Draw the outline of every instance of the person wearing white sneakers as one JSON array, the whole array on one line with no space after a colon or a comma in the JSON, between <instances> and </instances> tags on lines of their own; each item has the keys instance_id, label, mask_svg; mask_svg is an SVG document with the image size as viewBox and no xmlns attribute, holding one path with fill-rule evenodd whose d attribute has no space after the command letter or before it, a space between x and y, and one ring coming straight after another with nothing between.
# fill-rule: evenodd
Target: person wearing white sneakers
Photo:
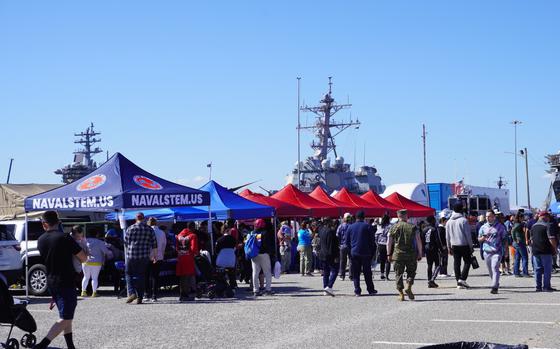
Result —
<instances>
[{"instance_id":1,"label":"person wearing white sneakers","mask_svg":"<svg viewBox=\"0 0 560 349\"><path fill-rule=\"evenodd\" d=\"M92 236L86 239L87 253L87 260L82 265L84 276L82 280L82 288L81 297L87 297L87 286L91 278L92 293L92 297L97 297L98 281L99 274L105 260L113 258L112 252L109 250L104 241L100 240L104 235L102 231L94 231L96 230L90 232Z\"/></svg>"},{"instance_id":2,"label":"person wearing white sneakers","mask_svg":"<svg viewBox=\"0 0 560 349\"><path fill-rule=\"evenodd\" d=\"M446 237L449 254L453 256L454 260L454 271L458 289L464 289L470 287L466 282L470 269L473 250L473 242L471 234L471 229L467 219L464 217L463 212L464 208L461 203L457 203L453 209L454 212L449 220L446 224ZM463 262L463 267L461 270L461 262Z\"/></svg>"},{"instance_id":3,"label":"person wearing white sneakers","mask_svg":"<svg viewBox=\"0 0 560 349\"><path fill-rule=\"evenodd\" d=\"M323 269L323 281L324 295L335 296L333 289L334 284L338 275L339 263L338 259L340 254L339 243L336 230L336 224L332 219L327 219L323 227L319 230L320 249L318 255L318 257L321 262Z\"/></svg>"}]
</instances>

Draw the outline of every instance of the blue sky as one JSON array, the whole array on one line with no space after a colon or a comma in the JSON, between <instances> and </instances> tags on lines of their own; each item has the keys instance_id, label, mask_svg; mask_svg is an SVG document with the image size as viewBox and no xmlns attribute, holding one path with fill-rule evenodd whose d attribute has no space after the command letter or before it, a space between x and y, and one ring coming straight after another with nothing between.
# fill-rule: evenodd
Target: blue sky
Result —
<instances>
[{"instance_id":1,"label":"blue sky","mask_svg":"<svg viewBox=\"0 0 560 349\"><path fill-rule=\"evenodd\" d=\"M53 171L72 160L73 132L85 129L92 120L103 134L101 147L111 153L119 151L148 170L166 178L199 187L207 178L207 162L214 162L213 178L230 187L257 179L264 188L281 188L296 159L297 76L302 76L302 99L314 105L326 90L327 76L334 76L334 98L353 102L352 116L361 119L362 127L339 136L339 151L351 162L355 155L361 165L365 143L367 163L376 165L386 184L422 181L421 124L428 125L429 182L449 182L461 177L475 185L491 185L503 174L514 189L513 150L513 118L525 122L519 129L519 146L528 148L533 204L540 204L548 191L549 179L545 178L544 154L559 151L557 121L560 75L560 28L557 24L560 3L553 1L525 2L501 1L290 1L278 2L256 1L172 1L20 2L0 3L0 119L4 128L0 143L0 177L3 182L10 158L15 158L12 182L59 182ZM519 168L520 204L526 203L524 172ZM341 119L349 118L349 112L340 112ZM312 140L306 134L304 145Z\"/></svg>"}]
</instances>

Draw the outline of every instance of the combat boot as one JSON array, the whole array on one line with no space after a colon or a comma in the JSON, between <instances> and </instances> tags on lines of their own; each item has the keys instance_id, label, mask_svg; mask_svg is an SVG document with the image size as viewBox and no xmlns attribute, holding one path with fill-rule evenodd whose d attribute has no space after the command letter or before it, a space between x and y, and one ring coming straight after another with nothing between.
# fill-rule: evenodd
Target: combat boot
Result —
<instances>
[{"instance_id":1,"label":"combat boot","mask_svg":"<svg viewBox=\"0 0 560 349\"><path fill-rule=\"evenodd\" d=\"M414 300L415 298L415 297L412 291L412 286L411 284L407 284L407 289L406 287L405 291L407 295L410 300Z\"/></svg>"},{"instance_id":2,"label":"combat boot","mask_svg":"<svg viewBox=\"0 0 560 349\"><path fill-rule=\"evenodd\" d=\"M403 301L405 300L405 296L404 295L403 290L398 290L399 294L398 296L398 300L402 302Z\"/></svg>"}]
</instances>

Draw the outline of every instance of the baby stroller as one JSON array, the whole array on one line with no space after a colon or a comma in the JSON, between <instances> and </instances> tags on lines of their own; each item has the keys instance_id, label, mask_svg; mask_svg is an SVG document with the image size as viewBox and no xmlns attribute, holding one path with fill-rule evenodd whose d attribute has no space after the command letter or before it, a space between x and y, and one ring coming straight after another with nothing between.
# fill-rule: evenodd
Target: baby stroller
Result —
<instances>
[{"instance_id":1,"label":"baby stroller","mask_svg":"<svg viewBox=\"0 0 560 349\"><path fill-rule=\"evenodd\" d=\"M114 290L117 295L118 300L119 299L127 296L127 290L125 276L125 261L118 261L114 262L116 276L114 276L117 280L115 281Z\"/></svg>"},{"instance_id":2,"label":"baby stroller","mask_svg":"<svg viewBox=\"0 0 560 349\"><path fill-rule=\"evenodd\" d=\"M208 259L199 255L195 257L195 263L197 271L197 292L196 297L201 299L204 295L210 299L219 298L230 298L234 296L234 291L229 285L226 279L226 270L222 268L218 268L214 269Z\"/></svg>"},{"instance_id":3,"label":"baby stroller","mask_svg":"<svg viewBox=\"0 0 560 349\"><path fill-rule=\"evenodd\" d=\"M7 285L0 278L0 325L10 327L10 330L5 343L0 342L1 348L12 349L19 349L20 343L23 348L32 348L36 343L36 338L33 333L37 330L37 326L33 317L26 308L26 303L14 304L14 300L10 294ZM23 335L19 343L16 338L11 337L14 327L16 327L27 333Z\"/></svg>"}]
</instances>

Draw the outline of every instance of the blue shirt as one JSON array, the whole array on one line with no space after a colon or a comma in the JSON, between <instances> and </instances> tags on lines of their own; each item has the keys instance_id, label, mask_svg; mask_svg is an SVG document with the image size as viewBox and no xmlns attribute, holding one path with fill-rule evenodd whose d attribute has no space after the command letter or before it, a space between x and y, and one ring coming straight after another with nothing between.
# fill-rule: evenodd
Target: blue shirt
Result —
<instances>
[{"instance_id":1,"label":"blue shirt","mask_svg":"<svg viewBox=\"0 0 560 349\"><path fill-rule=\"evenodd\" d=\"M311 246L312 238L312 236L308 229L300 229L298 232L298 246Z\"/></svg>"},{"instance_id":2,"label":"blue shirt","mask_svg":"<svg viewBox=\"0 0 560 349\"><path fill-rule=\"evenodd\" d=\"M483 244L483 251L489 254L502 254L504 242L507 238L508 234L504 225L496 221L494 224L487 223L483 225L480 229L479 233L479 237L486 236L486 240Z\"/></svg>"},{"instance_id":3,"label":"blue shirt","mask_svg":"<svg viewBox=\"0 0 560 349\"><path fill-rule=\"evenodd\" d=\"M123 231L121 230L117 230L114 228L110 228L106 233L105 237L111 237L118 238L122 240L123 238Z\"/></svg>"},{"instance_id":4,"label":"blue shirt","mask_svg":"<svg viewBox=\"0 0 560 349\"><path fill-rule=\"evenodd\" d=\"M338 227L337 232L337 236L341 247L343 247L345 244L347 233L350 226L350 224L345 222Z\"/></svg>"}]
</instances>

